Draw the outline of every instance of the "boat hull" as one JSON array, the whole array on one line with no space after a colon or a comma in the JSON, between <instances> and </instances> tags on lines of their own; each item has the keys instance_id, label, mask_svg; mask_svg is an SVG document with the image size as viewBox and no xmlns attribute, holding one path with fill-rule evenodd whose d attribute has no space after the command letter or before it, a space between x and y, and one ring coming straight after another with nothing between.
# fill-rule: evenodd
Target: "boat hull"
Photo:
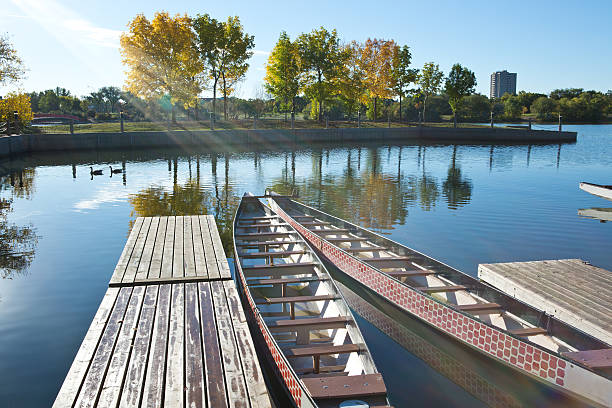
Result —
<instances>
[{"instance_id":1,"label":"boat hull","mask_svg":"<svg viewBox=\"0 0 612 408\"><path fill-rule=\"evenodd\" d=\"M612 186L606 186L594 184L584 182L580 182L579 188L591 194L607 199L612 201Z\"/></svg>"},{"instance_id":2,"label":"boat hull","mask_svg":"<svg viewBox=\"0 0 612 408\"><path fill-rule=\"evenodd\" d=\"M361 284L367 287L408 313L466 345L508 366L556 388L575 396L586 399L601 406L612 406L611 384L610 380L580 366L569 362L554 354L509 335L466 314L455 310L408 286L360 260L332 244L302 225L286 213L274 200L269 199L272 209L303 236L319 254L343 272Z\"/></svg>"}]
</instances>

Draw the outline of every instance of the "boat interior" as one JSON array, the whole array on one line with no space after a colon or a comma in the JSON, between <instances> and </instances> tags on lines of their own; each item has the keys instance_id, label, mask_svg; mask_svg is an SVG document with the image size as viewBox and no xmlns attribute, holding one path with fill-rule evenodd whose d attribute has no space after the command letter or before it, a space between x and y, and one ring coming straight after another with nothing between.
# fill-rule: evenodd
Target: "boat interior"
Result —
<instances>
[{"instance_id":1,"label":"boat interior","mask_svg":"<svg viewBox=\"0 0 612 408\"><path fill-rule=\"evenodd\" d=\"M604 342L594 338L532 307L521 302L478 280L436 260L365 229L287 198L277 198L273 194L271 199L286 213L303 226L342 250L408 286L460 312L470 315L511 335L573 360L589 369L594 370L606 376L610 376L612 367L612 348ZM589 358L589 363L585 364L586 357L592 357L593 351L599 352L597 359Z\"/></svg>"},{"instance_id":2,"label":"boat interior","mask_svg":"<svg viewBox=\"0 0 612 408\"><path fill-rule=\"evenodd\" d=\"M319 406L327 406L321 402L332 404L341 400L358 398L379 405L387 405L384 383L376 368L359 329L344 299L317 256L296 231L256 197L244 195L234 222L234 244L236 259L247 285L245 289L249 293L274 340L294 371L301 379ZM363 384L368 384L368 389L364 389Z\"/></svg>"}]
</instances>

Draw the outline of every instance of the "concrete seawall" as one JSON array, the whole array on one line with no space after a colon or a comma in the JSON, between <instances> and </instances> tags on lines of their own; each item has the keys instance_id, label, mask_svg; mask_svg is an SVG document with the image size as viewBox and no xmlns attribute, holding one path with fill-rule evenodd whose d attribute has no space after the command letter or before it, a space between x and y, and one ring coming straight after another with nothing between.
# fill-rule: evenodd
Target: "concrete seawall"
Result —
<instances>
[{"instance_id":1,"label":"concrete seawall","mask_svg":"<svg viewBox=\"0 0 612 408\"><path fill-rule=\"evenodd\" d=\"M429 127L406 127L402 128L345 128L323 129L277 129L174 131L158 131L115 133L40 134L15 135L0 137L0 158L22 153L76 150L202 146L213 146L254 145L265 146L292 145L325 142L396 141L420 140L429 142L522 143L571 143L576 141L577 133L537 130L498 128L451 128Z\"/></svg>"}]
</instances>

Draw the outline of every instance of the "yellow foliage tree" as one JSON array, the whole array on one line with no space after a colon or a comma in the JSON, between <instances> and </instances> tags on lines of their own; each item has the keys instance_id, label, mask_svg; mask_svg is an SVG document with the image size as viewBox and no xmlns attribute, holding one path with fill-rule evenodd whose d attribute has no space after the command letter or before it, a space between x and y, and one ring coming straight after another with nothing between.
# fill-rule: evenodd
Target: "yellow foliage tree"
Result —
<instances>
[{"instance_id":1,"label":"yellow foliage tree","mask_svg":"<svg viewBox=\"0 0 612 408\"><path fill-rule=\"evenodd\" d=\"M342 67L342 71L337 81L337 87L340 98L344 103L347 112L350 117L355 112L360 110L361 105L367 103L367 91L366 74L362 66L361 59L363 51L363 45L355 41L345 46L345 51L348 57Z\"/></svg>"},{"instance_id":2,"label":"yellow foliage tree","mask_svg":"<svg viewBox=\"0 0 612 408\"><path fill-rule=\"evenodd\" d=\"M361 65L366 77L366 82L369 95L374 100L374 121L377 117L377 100L380 98L390 98L393 94L392 88L393 84L393 62L397 53L398 48L393 40L372 39L368 38L362 49L361 56Z\"/></svg>"},{"instance_id":3,"label":"yellow foliage tree","mask_svg":"<svg viewBox=\"0 0 612 408\"><path fill-rule=\"evenodd\" d=\"M12 124L14 121L14 112L17 111L19 120L19 127L21 128L31 122L33 115L31 107L31 103L29 95L22 93L10 93L4 98L0 100L0 122L9 122Z\"/></svg>"},{"instance_id":4,"label":"yellow foliage tree","mask_svg":"<svg viewBox=\"0 0 612 408\"><path fill-rule=\"evenodd\" d=\"M195 106L197 96L201 91L204 84L203 65L197 53L195 46L195 34L192 29L191 19L186 15L172 17L166 12L158 12L150 22L144 15L138 15L129 23L127 32L122 35L120 39L123 62L128 68L126 84L127 90L138 96L148 99L160 98L165 95L169 95L173 106L177 103L181 103L186 108Z\"/></svg>"}]
</instances>

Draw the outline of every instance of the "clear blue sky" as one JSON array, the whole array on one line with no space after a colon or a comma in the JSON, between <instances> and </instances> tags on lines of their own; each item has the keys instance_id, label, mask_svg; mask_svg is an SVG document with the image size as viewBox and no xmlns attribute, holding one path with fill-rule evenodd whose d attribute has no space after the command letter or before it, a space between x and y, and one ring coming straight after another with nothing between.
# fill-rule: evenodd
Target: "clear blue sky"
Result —
<instances>
[{"instance_id":1,"label":"clear blue sky","mask_svg":"<svg viewBox=\"0 0 612 408\"><path fill-rule=\"evenodd\" d=\"M490 72L504 69L518 73L517 89L547 93L554 88L577 87L606 91L612 88L612 1L553 1L543 0L495 2L489 1L316 1L301 2L227 1L195 1L125 0L121 1L43 0L3 0L0 16L0 32L7 32L29 70L27 78L18 87L26 91L41 90L62 86L78 95L84 95L106 85L123 86L124 72L118 48L118 37L132 17L141 12L150 17L158 10L187 14L208 13L221 20L230 15L238 15L249 33L255 36L256 50L246 79L238 91L239 96L252 97L261 85L267 56L283 29L293 38L318 26L337 29L342 39L363 41L368 37L391 39L411 47L415 68L434 60L445 73L456 61L476 72L478 92L488 95ZM10 88L0 88L0 94L6 93Z\"/></svg>"}]
</instances>

